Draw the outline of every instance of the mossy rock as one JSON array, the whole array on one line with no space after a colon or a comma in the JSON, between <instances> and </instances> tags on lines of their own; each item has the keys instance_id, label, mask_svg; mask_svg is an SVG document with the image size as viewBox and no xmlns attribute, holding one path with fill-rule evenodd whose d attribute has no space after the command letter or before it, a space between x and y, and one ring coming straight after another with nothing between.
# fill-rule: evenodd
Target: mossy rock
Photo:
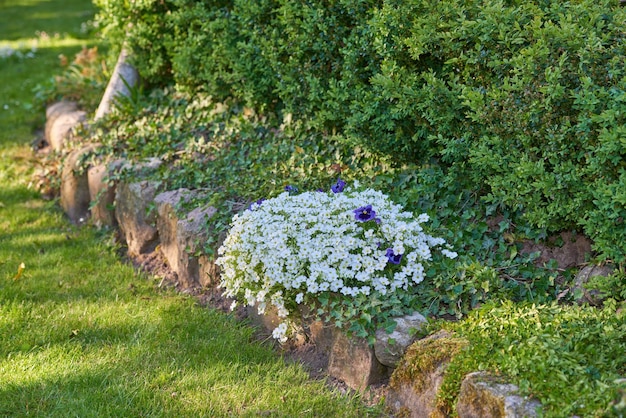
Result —
<instances>
[{"instance_id":1,"label":"mossy rock","mask_svg":"<svg viewBox=\"0 0 626 418\"><path fill-rule=\"evenodd\" d=\"M438 401L437 394L442 383L446 369L453 357L468 345L468 341L463 338L458 337L448 331L442 330L428 337L417 341L410 346L391 377L388 404L391 408L404 413L405 416L418 417L443 417L449 414L449 408L444 404Z\"/></svg>"}]
</instances>

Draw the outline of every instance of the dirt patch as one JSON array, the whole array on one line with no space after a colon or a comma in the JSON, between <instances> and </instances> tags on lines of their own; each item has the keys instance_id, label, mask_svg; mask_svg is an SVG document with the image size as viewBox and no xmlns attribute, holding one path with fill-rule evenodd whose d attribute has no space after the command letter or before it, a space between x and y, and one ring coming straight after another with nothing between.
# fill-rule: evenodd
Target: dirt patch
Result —
<instances>
[{"instance_id":1,"label":"dirt patch","mask_svg":"<svg viewBox=\"0 0 626 418\"><path fill-rule=\"evenodd\" d=\"M587 262L592 251L591 246L591 241L583 235L572 232L563 232L557 235L549 237L545 242L536 243L532 241L524 241L520 253L524 254L528 254L536 252L540 253L539 257L535 259L534 264L541 267L546 265L551 260L555 260L557 264L557 268L562 270L578 266Z\"/></svg>"}]
</instances>

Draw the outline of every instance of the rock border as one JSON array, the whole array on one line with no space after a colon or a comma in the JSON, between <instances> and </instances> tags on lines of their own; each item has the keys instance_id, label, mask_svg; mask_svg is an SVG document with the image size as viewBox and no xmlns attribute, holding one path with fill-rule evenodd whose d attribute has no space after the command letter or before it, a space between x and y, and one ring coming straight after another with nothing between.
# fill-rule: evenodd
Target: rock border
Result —
<instances>
[{"instance_id":1,"label":"rock border","mask_svg":"<svg viewBox=\"0 0 626 418\"><path fill-rule=\"evenodd\" d=\"M206 228L207 222L218 210L209 206L194 206L186 211L179 208L211 192L204 190L163 190L160 183L149 179L145 174L158 168L162 161L154 159L133 166L124 161L100 162L88 167L80 167L78 163L84 156L97 150L98 144L88 144L66 153L61 176L61 207L74 224L84 224L89 222L97 227L117 228L131 258L139 265L155 261L168 271L178 290L199 295L207 304L225 309L226 304L218 289L219 272L211 257L203 253L201 243L206 242L211 232ZM302 335L291 348L294 358L306 359L316 357L321 368L315 371L309 369L312 375L334 379L349 389L364 393L380 387L387 398L387 407L395 414L414 417L425 417L437 412L436 395L450 358L437 363L433 369L423 373L417 380L426 382L425 386L392 377L401 374L406 364L404 357L407 352L414 352L434 341L443 341L451 335L442 332L418 340L415 334L427 320L417 312L395 320L398 326L390 335L382 330L376 333L376 343L371 347L365 340L349 338L341 331L317 321L304 320ZM542 406L539 402L522 398L516 394L518 390L515 386L494 379L482 372L469 373L464 379L456 408L459 417L516 417L535 416ZM86 114L74 102L62 101L47 107L45 138L55 151L64 150L77 129L86 123ZM109 113L112 102L120 96L127 96L140 77L127 60L127 52L123 49L110 82L95 116L96 120ZM239 317L246 317L264 333L269 336L279 320L270 313L261 316L252 309L247 309ZM597 274L609 275L612 270L587 268L581 272L577 283L583 289L588 278ZM111 181L112 175L122 169L134 172L133 180ZM596 294L584 293L590 300Z\"/></svg>"},{"instance_id":2,"label":"rock border","mask_svg":"<svg viewBox=\"0 0 626 418\"><path fill-rule=\"evenodd\" d=\"M136 260L160 260L166 264L177 289L203 297L212 305L216 300L220 308L225 309L226 305L217 288L219 273L212 259L201 253L200 243L206 241L210 233L206 228L206 221L217 212L214 207L193 205L186 211L180 209L184 204L206 195L207 191L186 189L162 190L160 183L141 176L160 165L160 161L149 161L134 166L118 161L108 164L100 164L81 170L70 170L81 155L94 150L97 145L88 145L69 153L66 162L68 172L62 176L63 203L62 207L72 222L79 224L90 223L98 227L107 226L117 228L130 258ZM415 334L427 320L418 312L396 319L397 327L391 335L382 330L376 333L376 342L372 347L364 339L351 339L344 333L319 321L305 320L301 337L282 351L291 351L292 357L304 363L315 357L317 370L308 370L316 377L328 377L338 386L372 396L378 401L383 397L388 398L387 407L393 414L422 417L426 410L433 412L433 408L424 405L433 405L445 367L441 366L428 391L416 393L410 383L396 387L388 385L389 380L406 353L418 339ZM279 321L269 313L260 316L253 307L238 316L247 319L268 338ZM134 173L133 180L110 181L111 173L118 171L120 166ZM523 417L507 412L507 417Z\"/></svg>"}]
</instances>

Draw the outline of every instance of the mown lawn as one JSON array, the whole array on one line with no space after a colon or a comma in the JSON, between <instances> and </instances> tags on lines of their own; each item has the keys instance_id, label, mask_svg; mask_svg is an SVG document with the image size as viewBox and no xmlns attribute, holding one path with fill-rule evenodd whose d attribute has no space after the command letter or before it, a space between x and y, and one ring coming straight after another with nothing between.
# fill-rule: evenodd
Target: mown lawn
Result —
<instances>
[{"instance_id":1,"label":"mown lawn","mask_svg":"<svg viewBox=\"0 0 626 418\"><path fill-rule=\"evenodd\" d=\"M328 389L323 382L311 381L301 367L288 364L268 345L254 341L252 329L228 315L198 306L193 299L159 287L158 281L137 273L117 256L115 243L104 233L70 225L55 202L44 201L29 183L34 160L30 145L44 121L44 110L35 99L37 87L58 73L59 53L71 57L83 47L96 44L80 27L95 11L89 1L33 0L14 1L0 0L0 177L0 416L213 416L380 416L382 411L366 407L355 397L345 397Z\"/></svg>"}]
</instances>

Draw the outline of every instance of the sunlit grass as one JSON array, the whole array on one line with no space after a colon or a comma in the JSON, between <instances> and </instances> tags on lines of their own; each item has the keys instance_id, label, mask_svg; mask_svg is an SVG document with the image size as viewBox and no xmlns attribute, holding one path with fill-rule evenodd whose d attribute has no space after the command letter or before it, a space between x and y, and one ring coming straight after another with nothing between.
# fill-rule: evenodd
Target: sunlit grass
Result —
<instances>
[{"instance_id":1,"label":"sunlit grass","mask_svg":"<svg viewBox=\"0 0 626 418\"><path fill-rule=\"evenodd\" d=\"M300 366L286 363L271 346L256 341L251 328L230 316L198 305L194 299L160 287L159 280L138 274L118 257L118 248L108 233L70 225L55 201L44 201L29 183L34 160L29 144L44 123L44 105L36 96L38 87L59 72L59 54L71 57L84 46L93 46L96 41L72 35L81 27L77 17L93 7L86 0L60 1L35 0L16 2L0 1L0 51L14 50L11 56L0 56L0 171L0 416L95 417L160 416L322 416L355 417L380 415L380 410L364 407L357 398L344 397L330 390L323 382L311 381Z\"/></svg>"},{"instance_id":2,"label":"sunlit grass","mask_svg":"<svg viewBox=\"0 0 626 418\"><path fill-rule=\"evenodd\" d=\"M0 58L5 57L5 59L9 57L9 48L14 51L19 52L33 52L33 59L37 53L45 53L45 48L77 47L79 48L84 45L85 45L87 41L83 39L78 39L70 37L59 37L47 38L43 38L39 37L18 39L9 41L5 40L0 40ZM6 50L3 55L3 49Z\"/></svg>"}]
</instances>

